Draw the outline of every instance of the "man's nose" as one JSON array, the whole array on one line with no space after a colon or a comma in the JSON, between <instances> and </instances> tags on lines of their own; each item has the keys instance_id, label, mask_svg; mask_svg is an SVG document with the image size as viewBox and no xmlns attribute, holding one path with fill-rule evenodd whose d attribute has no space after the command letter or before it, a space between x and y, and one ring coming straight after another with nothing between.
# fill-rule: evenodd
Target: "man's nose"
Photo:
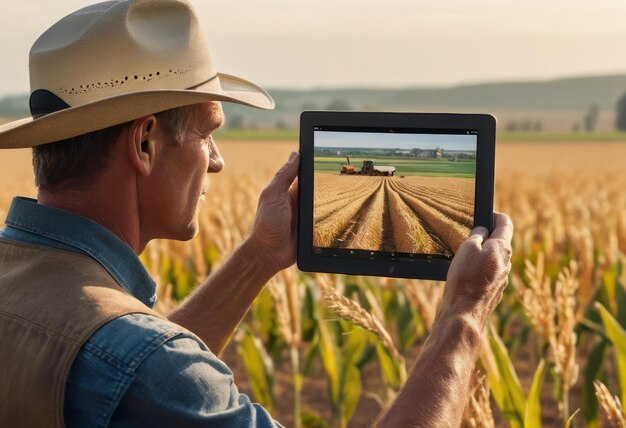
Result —
<instances>
[{"instance_id":1,"label":"man's nose","mask_svg":"<svg viewBox=\"0 0 626 428\"><path fill-rule=\"evenodd\" d=\"M222 158L214 139L211 136L210 154L210 158L209 162L208 173L215 173L220 172L224 168L225 164L224 159Z\"/></svg>"}]
</instances>

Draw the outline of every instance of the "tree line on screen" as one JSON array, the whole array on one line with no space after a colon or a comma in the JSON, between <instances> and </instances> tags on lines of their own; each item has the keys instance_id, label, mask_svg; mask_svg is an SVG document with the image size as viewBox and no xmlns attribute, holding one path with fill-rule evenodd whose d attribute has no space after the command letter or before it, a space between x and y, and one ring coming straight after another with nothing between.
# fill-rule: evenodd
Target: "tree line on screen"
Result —
<instances>
[{"instance_id":1,"label":"tree line on screen","mask_svg":"<svg viewBox=\"0 0 626 428\"><path fill-rule=\"evenodd\" d=\"M416 148L410 149L391 148L387 149L381 148L372 149L364 148L332 148L320 147L315 149L315 156L328 157L336 157L345 158L346 156L363 157L410 158L435 159L439 158L453 160L476 160L476 155L475 151L450 150L446 151L445 149L438 147L434 149L424 149Z\"/></svg>"}]
</instances>

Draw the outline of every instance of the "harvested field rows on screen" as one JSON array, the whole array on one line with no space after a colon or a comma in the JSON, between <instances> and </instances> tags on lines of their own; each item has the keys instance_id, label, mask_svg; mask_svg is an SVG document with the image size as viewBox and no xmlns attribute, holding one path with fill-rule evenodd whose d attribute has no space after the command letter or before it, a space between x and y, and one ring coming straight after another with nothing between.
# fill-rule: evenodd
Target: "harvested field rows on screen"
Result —
<instances>
[{"instance_id":1,"label":"harvested field rows on screen","mask_svg":"<svg viewBox=\"0 0 626 428\"><path fill-rule=\"evenodd\" d=\"M314 245L320 247L370 250L375 251L394 251L410 253L427 253L450 254L455 252L463 240L468 236L472 223L474 192L474 179L439 177L378 177L323 174L315 177L314 230Z\"/></svg>"}]
</instances>

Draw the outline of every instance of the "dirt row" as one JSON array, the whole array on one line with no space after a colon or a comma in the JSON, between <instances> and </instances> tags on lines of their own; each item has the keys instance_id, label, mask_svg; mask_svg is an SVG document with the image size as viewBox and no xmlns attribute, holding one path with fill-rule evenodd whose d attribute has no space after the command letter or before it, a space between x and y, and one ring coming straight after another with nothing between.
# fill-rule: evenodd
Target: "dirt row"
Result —
<instances>
[{"instance_id":1,"label":"dirt row","mask_svg":"<svg viewBox=\"0 0 626 428\"><path fill-rule=\"evenodd\" d=\"M397 177L356 177L329 175L316 176L314 212L314 247L336 248L452 255L468 235L472 223L473 189L465 179L444 178L438 181L432 177L428 177L425 183L420 183L420 177L401 178Z\"/></svg>"}]
</instances>

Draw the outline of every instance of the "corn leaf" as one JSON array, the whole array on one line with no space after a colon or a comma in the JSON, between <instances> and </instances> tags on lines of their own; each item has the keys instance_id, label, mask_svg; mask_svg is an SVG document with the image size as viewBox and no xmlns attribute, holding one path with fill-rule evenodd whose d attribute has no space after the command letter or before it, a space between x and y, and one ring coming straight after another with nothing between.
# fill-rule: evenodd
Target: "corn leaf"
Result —
<instances>
[{"instance_id":1,"label":"corn leaf","mask_svg":"<svg viewBox=\"0 0 626 428\"><path fill-rule=\"evenodd\" d=\"M622 327L626 328L626 289L624 285L618 281L616 293L617 314L616 318ZM622 270L620 266L620 271Z\"/></svg>"},{"instance_id":2,"label":"corn leaf","mask_svg":"<svg viewBox=\"0 0 626 428\"><path fill-rule=\"evenodd\" d=\"M402 386L406 374L403 374L403 362L399 361L396 361L386 348L379 343L376 347L377 354L382 374L383 381L385 385L394 389L397 390Z\"/></svg>"},{"instance_id":3,"label":"corn leaf","mask_svg":"<svg viewBox=\"0 0 626 428\"><path fill-rule=\"evenodd\" d=\"M381 289L382 300L381 301L385 320L381 320L381 322L391 320L393 320L398 310L398 297L396 291L388 288Z\"/></svg>"},{"instance_id":4,"label":"corn leaf","mask_svg":"<svg viewBox=\"0 0 626 428\"><path fill-rule=\"evenodd\" d=\"M600 340L593 348L587 359L587 363L584 370L584 380L582 393L581 408L584 417L588 427L598 427L598 403L593 382L595 379L599 379L602 373L605 350L608 342L605 340Z\"/></svg>"},{"instance_id":5,"label":"corn leaf","mask_svg":"<svg viewBox=\"0 0 626 428\"><path fill-rule=\"evenodd\" d=\"M342 348L342 357L343 361L342 368L342 376L341 391L343 400L342 413L341 417L343 421L347 423L353 415L359 400L361 393L361 382L360 371L357 363L363 355L370 340L371 334L360 328L355 325L348 333L344 335L345 339Z\"/></svg>"},{"instance_id":6,"label":"corn leaf","mask_svg":"<svg viewBox=\"0 0 626 428\"><path fill-rule=\"evenodd\" d=\"M530 390L527 398L524 421L524 428L541 428L541 392L545 377L546 370L545 369L545 361L541 359L535 372Z\"/></svg>"},{"instance_id":7,"label":"corn leaf","mask_svg":"<svg viewBox=\"0 0 626 428\"><path fill-rule=\"evenodd\" d=\"M502 384L502 406L500 409L505 417L509 420L511 427L521 427L524 420L526 401L522 388L514 367L511 361L506 348L502 341L493 328L490 329L489 341L499 373L500 381ZM490 388L493 386L490 382Z\"/></svg>"},{"instance_id":8,"label":"corn leaf","mask_svg":"<svg viewBox=\"0 0 626 428\"><path fill-rule=\"evenodd\" d=\"M610 312L613 314L617 314L617 305L616 296L618 285L617 278L618 280L618 270L617 266L611 266L605 270L602 274L602 283L604 288L607 295L607 302L609 306Z\"/></svg>"},{"instance_id":9,"label":"corn leaf","mask_svg":"<svg viewBox=\"0 0 626 428\"><path fill-rule=\"evenodd\" d=\"M274 304L269 289L264 288L256 298L252 307L252 315L253 325L256 331L266 345L266 347L270 339L270 335L275 325L276 316L274 312Z\"/></svg>"},{"instance_id":10,"label":"corn leaf","mask_svg":"<svg viewBox=\"0 0 626 428\"><path fill-rule=\"evenodd\" d=\"M146 271L151 273L153 268L150 260L149 251L143 251L139 256L140 261L143 265L145 267Z\"/></svg>"},{"instance_id":11,"label":"corn leaf","mask_svg":"<svg viewBox=\"0 0 626 428\"><path fill-rule=\"evenodd\" d=\"M405 300L400 306L397 316L396 324L399 340L399 344L400 352L404 353L410 348L418 337L420 332L416 320L417 317L409 302Z\"/></svg>"},{"instance_id":12,"label":"corn leaf","mask_svg":"<svg viewBox=\"0 0 626 428\"><path fill-rule=\"evenodd\" d=\"M356 366L361 370L368 364L376 357L376 346L369 342L358 361L356 361Z\"/></svg>"},{"instance_id":13,"label":"corn leaf","mask_svg":"<svg viewBox=\"0 0 626 428\"><path fill-rule=\"evenodd\" d=\"M301 332L303 342L310 343L315 339L317 323L316 312L316 306L317 304L314 298L312 288L309 284L305 284L304 289L304 298L301 307Z\"/></svg>"},{"instance_id":14,"label":"corn leaf","mask_svg":"<svg viewBox=\"0 0 626 428\"><path fill-rule=\"evenodd\" d=\"M302 372L304 376L310 376L316 356L320 353L320 343L319 334L316 332L310 343L310 345L306 353L305 360L303 367Z\"/></svg>"},{"instance_id":15,"label":"corn leaf","mask_svg":"<svg viewBox=\"0 0 626 428\"><path fill-rule=\"evenodd\" d=\"M342 387L343 391L343 405L341 419L346 422L349 421L357 407L361 395L362 389L360 372L354 364L345 366L344 378Z\"/></svg>"},{"instance_id":16,"label":"corn leaf","mask_svg":"<svg viewBox=\"0 0 626 428\"><path fill-rule=\"evenodd\" d=\"M328 324L324 322L319 322L318 326L320 338L319 343L320 354L323 366L329 381L329 384L331 399L336 409L340 404L340 368L341 354L336 344L332 333L329 328Z\"/></svg>"},{"instance_id":17,"label":"corn leaf","mask_svg":"<svg viewBox=\"0 0 626 428\"><path fill-rule=\"evenodd\" d=\"M186 293L186 273L183 266L182 261L175 259L172 262L172 273L171 271L173 290L174 294L174 298L179 301L183 299Z\"/></svg>"},{"instance_id":18,"label":"corn leaf","mask_svg":"<svg viewBox=\"0 0 626 428\"><path fill-rule=\"evenodd\" d=\"M485 374L487 375L487 379L491 395L496 403L497 407L502 411L505 407L505 395L504 386L501 380L500 374L496 364L494 354L492 350L487 336L482 337L482 343L480 351L480 364L482 367Z\"/></svg>"},{"instance_id":19,"label":"corn leaf","mask_svg":"<svg viewBox=\"0 0 626 428\"><path fill-rule=\"evenodd\" d=\"M310 411L303 411L301 417L302 424L302 428L330 428L330 425L319 415Z\"/></svg>"},{"instance_id":20,"label":"corn leaf","mask_svg":"<svg viewBox=\"0 0 626 428\"><path fill-rule=\"evenodd\" d=\"M599 311L606 330L606 333L616 350L617 365L618 376L621 393L621 402L626 404L626 331L621 327L617 321L604 306L596 302L596 307Z\"/></svg>"},{"instance_id":21,"label":"corn leaf","mask_svg":"<svg viewBox=\"0 0 626 428\"><path fill-rule=\"evenodd\" d=\"M160 259L160 265L159 274L160 280L162 285L168 284L173 282L173 276L171 270L172 270L171 263L171 259L167 253L162 253L159 255Z\"/></svg>"},{"instance_id":22,"label":"corn leaf","mask_svg":"<svg viewBox=\"0 0 626 428\"><path fill-rule=\"evenodd\" d=\"M354 325L352 330L344 334L344 342L342 348L342 356L344 369L347 366L354 366L363 354L368 343L369 333L359 327Z\"/></svg>"},{"instance_id":23,"label":"corn leaf","mask_svg":"<svg viewBox=\"0 0 626 428\"><path fill-rule=\"evenodd\" d=\"M254 336L248 325L242 326L243 335L237 347L239 355L242 359L251 387L253 397L257 401L269 411L273 409L275 402L273 394L273 366L271 360L265 351L260 340Z\"/></svg>"},{"instance_id":24,"label":"corn leaf","mask_svg":"<svg viewBox=\"0 0 626 428\"><path fill-rule=\"evenodd\" d=\"M214 265L220 261L221 255L217 247L213 244L206 246L203 253L203 254L207 267L211 270Z\"/></svg>"}]
</instances>

